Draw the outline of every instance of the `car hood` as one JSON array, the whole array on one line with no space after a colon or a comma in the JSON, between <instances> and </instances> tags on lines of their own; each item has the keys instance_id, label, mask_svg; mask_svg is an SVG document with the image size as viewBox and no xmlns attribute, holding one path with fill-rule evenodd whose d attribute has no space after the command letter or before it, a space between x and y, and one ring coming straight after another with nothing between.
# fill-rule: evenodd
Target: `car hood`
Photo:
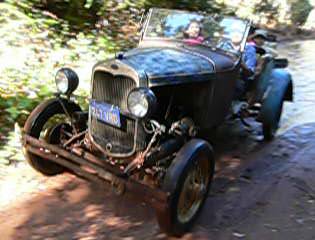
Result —
<instances>
[{"instance_id":1,"label":"car hood","mask_svg":"<svg viewBox=\"0 0 315 240\"><path fill-rule=\"evenodd\" d=\"M183 81L183 77L195 77L198 75L205 75L214 73L216 69L215 62L210 58L199 53L183 49L165 48L147 48L143 49L139 48L126 53L121 60L124 64L128 65L133 68L138 72L145 72L149 81L149 85L158 85L164 83L170 83L172 84Z\"/></svg>"},{"instance_id":2,"label":"car hood","mask_svg":"<svg viewBox=\"0 0 315 240\"><path fill-rule=\"evenodd\" d=\"M186 48L174 47L148 47L146 48L137 48L125 53L124 55L119 54L116 59L113 59L101 62L95 65L94 69L102 68L104 70L109 72L114 75L120 75L123 73L131 76L135 74L143 80L147 83L142 82L138 84L150 87L155 86L170 85L186 83L191 83L209 81L209 77L217 73L234 70L236 65L232 58L212 51L206 51Z\"/></svg>"}]
</instances>

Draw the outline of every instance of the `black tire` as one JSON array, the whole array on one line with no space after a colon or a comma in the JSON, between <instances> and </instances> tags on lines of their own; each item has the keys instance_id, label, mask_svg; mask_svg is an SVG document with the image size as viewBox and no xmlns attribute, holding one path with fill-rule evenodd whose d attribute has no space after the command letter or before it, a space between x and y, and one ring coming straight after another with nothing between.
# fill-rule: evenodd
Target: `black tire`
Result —
<instances>
[{"instance_id":1,"label":"black tire","mask_svg":"<svg viewBox=\"0 0 315 240\"><path fill-rule=\"evenodd\" d=\"M213 152L210 144L203 140L197 139L193 139L184 145L177 154L167 171L162 188L165 191L169 193L169 200L165 209L161 210L157 210L157 219L161 229L169 235L180 236L189 230L199 213L203 205L208 193L214 172L214 163ZM205 181L204 187L200 187L199 191L196 195L196 191L191 190L185 191L185 187L188 180L191 180L190 176L193 172L195 174L196 169L200 169L201 175L205 174L203 181ZM194 202L188 212L182 211L178 208L183 205L181 201L186 200L186 197L190 198L187 201L194 199ZM188 214L186 219L184 213ZM202 185L197 183L198 187ZM197 202L196 198L199 199Z\"/></svg>"},{"instance_id":2,"label":"black tire","mask_svg":"<svg viewBox=\"0 0 315 240\"><path fill-rule=\"evenodd\" d=\"M277 129L278 129L283 107L284 100L284 96L282 96L271 90L264 101L262 105L261 111L260 113L262 121L262 128L263 132L264 140L269 141L271 141L275 136Z\"/></svg>"},{"instance_id":3,"label":"black tire","mask_svg":"<svg viewBox=\"0 0 315 240\"><path fill-rule=\"evenodd\" d=\"M35 108L30 115L27 120L24 126L24 132L29 135L35 138L39 139L45 125L51 118L57 115L61 114L65 114L61 104L58 99L52 99L42 103ZM24 148L23 151L27 161L34 169L45 175L54 175L62 173L65 169L61 166L48 160L35 155L27 151L27 148ZM64 99L60 99L71 115L74 111L81 111L80 107L74 103ZM48 142L54 144L58 144L58 134L56 129L65 123L58 123L54 128L54 132L50 134L49 139L44 139Z\"/></svg>"},{"instance_id":4,"label":"black tire","mask_svg":"<svg viewBox=\"0 0 315 240\"><path fill-rule=\"evenodd\" d=\"M291 75L286 71L282 69L273 69L270 76L270 82L266 91L264 94L265 96L262 101L262 105L259 117L258 117L262 123L263 133L265 141L269 141L273 139L279 126L281 116L283 107L283 103L287 98L290 94L292 99L292 82Z\"/></svg>"},{"instance_id":5,"label":"black tire","mask_svg":"<svg viewBox=\"0 0 315 240\"><path fill-rule=\"evenodd\" d=\"M274 113L269 117L271 118L263 120L263 132L264 140L266 141L270 141L274 139L277 129L278 131L279 125L279 124L282 112L283 104L284 101L282 100L279 107L278 105L276 109L274 109Z\"/></svg>"}]
</instances>

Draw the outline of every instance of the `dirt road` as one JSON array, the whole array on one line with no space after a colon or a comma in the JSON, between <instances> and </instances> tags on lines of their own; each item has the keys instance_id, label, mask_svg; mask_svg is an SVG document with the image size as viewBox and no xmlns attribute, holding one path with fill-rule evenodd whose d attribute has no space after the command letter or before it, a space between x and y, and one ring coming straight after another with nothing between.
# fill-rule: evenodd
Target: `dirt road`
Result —
<instances>
[{"instance_id":1,"label":"dirt road","mask_svg":"<svg viewBox=\"0 0 315 240\"><path fill-rule=\"evenodd\" d=\"M201 215L191 232L182 239L315 239L315 177L313 173L315 169L315 123L294 128L284 134L276 140L268 144L257 141L255 132L249 133L233 126L227 126L228 129L238 129L228 135L223 128L217 137L215 148L217 152L217 172L211 191ZM48 179L35 173L27 165L16 168L20 176L10 179L10 173L7 180L3 182L2 187L9 189L8 194L15 192L16 197L6 202L2 201L0 216L0 231L2 235L1 239L166 239L165 235L159 231L152 209L140 203L131 196L127 195L120 199L108 191L67 174ZM22 189L31 189L28 193Z\"/></svg>"}]
</instances>

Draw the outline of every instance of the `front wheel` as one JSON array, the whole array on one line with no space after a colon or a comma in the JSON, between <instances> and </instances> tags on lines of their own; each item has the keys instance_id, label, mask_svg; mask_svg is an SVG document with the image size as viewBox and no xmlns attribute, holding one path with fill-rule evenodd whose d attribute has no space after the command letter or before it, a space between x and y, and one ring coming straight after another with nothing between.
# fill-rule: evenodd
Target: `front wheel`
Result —
<instances>
[{"instance_id":1,"label":"front wheel","mask_svg":"<svg viewBox=\"0 0 315 240\"><path fill-rule=\"evenodd\" d=\"M167 171L162 189L170 194L169 200L165 209L157 211L157 218L161 229L170 235L180 236L189 229L196 218L207 196L214 171L214 165L213 152L211 146L206 141L195 139L184 145L178 153Z\"/></svg>"},{"instance_id":2,"label":"front wheel","mask_svg":"<svg viewBox=\"0 0 315 240\"><path fill-rule=\"evenodd\" d=\"M27 120L24 126L24 130L25 134L29 135L35 138L40 139L52 144L60 144L63 139L69 138L72 132L72 128L69 122L68 116L66 115L64 110L61 104L62 103L69 113L70 115L76 111L81 111L80 107L74 103L64 99L52 99L42 103L35 108L30 115ZM63 172L64 168L57 164L46 159L44 159L29 152L28 152L27 147L23 149L26 159L31 166L36 170L45 175L55 175Z\"/></svg>"}]
</instances>

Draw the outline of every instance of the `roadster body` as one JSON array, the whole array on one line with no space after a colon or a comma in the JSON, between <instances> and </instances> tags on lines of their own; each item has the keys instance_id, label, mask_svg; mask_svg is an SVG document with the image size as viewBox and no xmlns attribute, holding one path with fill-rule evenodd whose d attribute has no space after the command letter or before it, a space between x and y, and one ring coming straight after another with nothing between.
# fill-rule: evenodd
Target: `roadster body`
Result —
<instances>
[{"instance_id":1,"label":"roadster body","mask_svg":"<svg viewBox=\"0 0 315 240\"><path fill-rule=\"evenodd\" d=\"M91 91L88 111L83 111L79 105L69 98L78 85L78 77L71 69L63 68L56 73L56 82L59 93L57 97L45 101L35 108L28 118L24 128L24 153L31 166L45 175L55 175L67 170L92 181L102 184L109 183L117 194L123 194L126 190L132 191L155 208L160 227L169 234L180 235L187 231L197 216L207 196L214 172L213 149L203 136L223 122L230 115L232 100L246 103L237 116L243 118L254 115L261 122L265 139L272 139L278 126L284 100L292 100L292 82L290 74L282 68L286 64L272 57L264 57L264 64L261 72L257 76L251 89L240 99L235 99L236 85L240 78L242 55L251 26L248 21L230 17L216 17L182 11L161 9L151 9L142 25L141 38L138 47L125 53L117 54L115 58L100 62L94 66L91 81ZM259 103L261 107L253 112L250 102ZM190 29L194 23L195 30Z\"/></svg>"}]
</instances>

